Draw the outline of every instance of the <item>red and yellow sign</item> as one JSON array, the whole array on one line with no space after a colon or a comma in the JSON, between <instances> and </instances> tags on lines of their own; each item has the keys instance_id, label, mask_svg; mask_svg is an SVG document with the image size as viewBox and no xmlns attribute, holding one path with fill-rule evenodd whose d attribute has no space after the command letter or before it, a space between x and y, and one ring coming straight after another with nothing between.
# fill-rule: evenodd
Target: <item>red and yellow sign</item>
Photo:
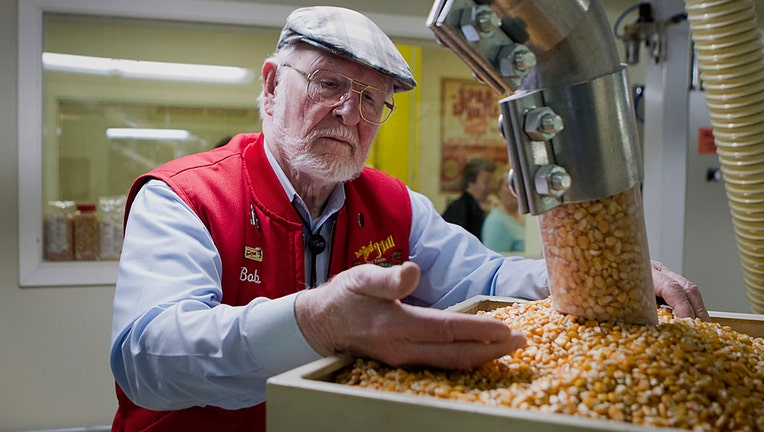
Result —
<instances>
[{"instance_id":1,"label":"red and yellow sign","mask_svg":"<svg viewBox=\"0 0 764 432\"><path fill-rule=\"evenodd\" d=\"M499 165L509 163L505 140L499 135L498 121L499 113L498 100L495 93L487 86L475 80L444 78L442 82L442 98L441 135L442 141L441 190L445 192L460 191L459 182L463 167L470 158L481 157L495 161Z\"/></svg>"}]
</instances>

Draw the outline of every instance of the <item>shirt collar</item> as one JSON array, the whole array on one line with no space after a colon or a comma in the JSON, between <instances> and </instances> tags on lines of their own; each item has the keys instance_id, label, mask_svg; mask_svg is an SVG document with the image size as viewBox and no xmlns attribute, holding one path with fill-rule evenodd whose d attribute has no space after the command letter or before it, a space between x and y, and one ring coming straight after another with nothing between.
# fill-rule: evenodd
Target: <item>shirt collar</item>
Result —
<instances>
[{"instance_id":1,"label":"shirt collar","mask_svg":"<svg viewBox=\"0 0 764 432\"><path fill-rule=\"evenodd\" d=\"M339 211L344 204L346 197L343 183L339 184L332 191L322 212L316 220L311 219L309 210L280 166L266 143L264 144L266 156L280 183L285 194L300 215L306 225L312 232L319 228L330 218Z\"/></svg>"}]
</instances>

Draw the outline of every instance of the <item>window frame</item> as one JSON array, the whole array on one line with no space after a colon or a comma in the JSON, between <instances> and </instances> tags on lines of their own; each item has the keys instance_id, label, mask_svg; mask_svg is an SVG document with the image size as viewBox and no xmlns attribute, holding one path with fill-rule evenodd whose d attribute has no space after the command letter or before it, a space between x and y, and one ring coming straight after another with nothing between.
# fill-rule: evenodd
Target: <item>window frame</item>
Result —
<instances>
[{"instance_id":1,"label":"window frame","mask_svg":"<svg viewBox=\"0 0 764 432\"><path fill-rule=\"evenodd\" d=\"M23 287L62 286L115 285L117 274L117 261L89 261L51 262L43 260L43 111L43 77L42 60L43 38L43 14L48 13L64 13L125 18L136 18L220 24L232 24L273 28L276 32L282 27L288 14L296 7L231 1L138 0L124 1L102 0L96 3L89 0L25 0L18 2L18 135L19 286ZM423 17L375 13L365 13L391 37L432 40L434 35L426 28Z\"/></svg>"}]
</instances>

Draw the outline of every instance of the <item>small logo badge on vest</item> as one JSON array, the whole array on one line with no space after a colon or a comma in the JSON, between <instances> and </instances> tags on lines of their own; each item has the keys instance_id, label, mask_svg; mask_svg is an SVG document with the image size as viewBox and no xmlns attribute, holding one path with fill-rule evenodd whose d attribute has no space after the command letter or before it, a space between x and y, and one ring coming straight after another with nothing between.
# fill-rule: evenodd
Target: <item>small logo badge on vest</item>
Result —
<instances>
[{"instance_id":1,"label":"small logo badge on vest","mask_svg":"<svg viewBox=\"0 0 764 432\"><path fill-rule=\"evenodd\" d=\"M389 235L388 237L378 241L371 241L366 245L364 245L355 252L355 258L367 262L379 262L384 261L383 257L385 253L396 246L395 241L392 235Z\"/></svg>"},{"instance_id":2,"label":"small logo badge on vest","mask_svg":"<svg viewBox=\"0 0 764 432\"><path fill-rule=\"evenodd\" d=\"M245 246L244 257L247 259L259 262L263 262L263 250L259 247L255 247Z\"/></svg>"}]
</instances>

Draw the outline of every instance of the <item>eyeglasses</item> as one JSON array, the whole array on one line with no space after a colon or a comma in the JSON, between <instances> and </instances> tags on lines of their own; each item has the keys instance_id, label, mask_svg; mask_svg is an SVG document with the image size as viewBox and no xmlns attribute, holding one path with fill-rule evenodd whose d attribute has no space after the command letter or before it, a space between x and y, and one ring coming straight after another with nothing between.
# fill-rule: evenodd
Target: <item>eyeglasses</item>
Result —
<instances>
[{"instance_id":1,"label":"eyeglasses","mask_svg":"<svg viewBox=\"0 0 764 432\"><path fill-rule=\"evenodd\" d=\"M355 80L337 72L320 69L307 73L295 68L288 64L281 64L303 75L307 80L307 94L312 101L318 104L329 107L335 107L343 103L352 93L357 93L360 98L359 110L361 118L369 123L377 125L381 124L387 120L395 109L393 96L388 94L382 90ZM361 86L362 90L355 90L354 84Z\"/></svg>"}]
</instances>

